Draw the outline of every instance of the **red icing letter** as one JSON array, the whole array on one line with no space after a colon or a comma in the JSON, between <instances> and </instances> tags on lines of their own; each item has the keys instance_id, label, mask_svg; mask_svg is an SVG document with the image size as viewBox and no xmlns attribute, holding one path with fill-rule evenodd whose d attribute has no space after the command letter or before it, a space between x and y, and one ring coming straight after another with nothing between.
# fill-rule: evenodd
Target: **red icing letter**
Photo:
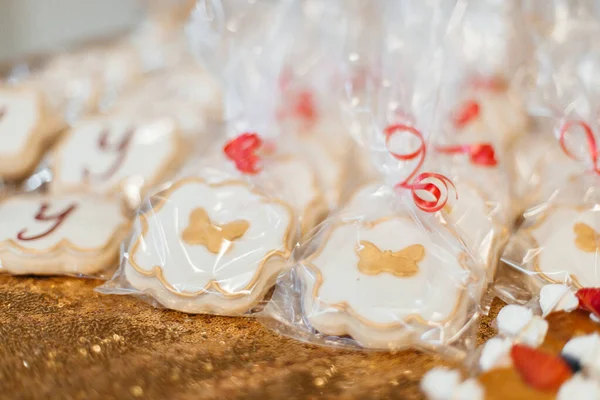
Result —
<instances>
[{"instance_id":1,"label":"red icing letter","mask_svg":"<svg viewBox=\"0 0 600 400\"><path fill-rule=\"evenodd\" d=\"M39 239L48 235L58 228L60 225L69 214L76 209L77 205L76 204L72 204L63 211L57 214L51 215L46 215L46 211L51 206L47 203L42 203L42 204L38 212L35 216L35 221L54 221L54 223L49 229L42 233L37 235L33 236L26 237L25 234L28 228L25 228L18 233L17 238L22 241L30 241Z\"/></svg>"},{"instance_id":2,"label":"red icing letter","mask_svg":"<svg viewBox=\"0 0 600 400\"><path fill-rule=\"evenodd\" d=\"M105 172L93 175L88 168L84 168L83 173L83 179L86 181L92 180L99 181L104 181L110 179L118 170L121 166L124 160L132 138L136 130L130 127L125 133L120 141L114 145L108 142L109 132L107 129L103 130L100 134L98 142L98 148L103 152L116 152L117 155L112 165Z\"/></svg>"}]
</instances>

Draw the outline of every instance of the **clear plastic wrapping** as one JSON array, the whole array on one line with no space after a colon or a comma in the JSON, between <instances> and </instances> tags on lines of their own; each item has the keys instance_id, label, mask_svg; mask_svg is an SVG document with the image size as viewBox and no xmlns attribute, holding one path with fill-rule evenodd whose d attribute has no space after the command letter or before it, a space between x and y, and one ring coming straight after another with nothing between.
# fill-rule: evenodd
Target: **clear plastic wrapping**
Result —
<instances>
[{"instance_id":1,"label":"clear plastic wrapping","mask_svg":"<svg viewBox=\"0 0 600 400\"><path fill-rule=\"evenodd\" d=\"M451 14L453 2L422 3L353 1L328 4L335 10L340 26L348 26L348 32L338 32L344 38L335 67L343 82L336 91L351 134L363 149L356 154L367 159L354 163L366 165L372 182L359 186L346 202L327 218L293 253L291 269L280 276L275 290L263 313L270 318L264 322L281 333L310 342L334 346L384 349L418 347L460 355L462 350L472 345L472 327L480 310L479 305L485 286L485 272L452 224L442 220L440 211L454 195L454 186L444 175L423 169L429 149L427 139L436 131L434 123L435 82L424 78L439 66L436 52ZM417 28L417 21L432 18L436 21L403 45L398 43L405 33ZM410 59L415 63L408 65L399 61ZM368 41L377 36L378 42Z\"/></svg>"},{"instance_id":2,"label":"clear plastic wrapping","mask_svg":"<svg viewBox=\"0 0 600 400\"><path fill-rule=\"evenodd\" d=\"M599 95L594 76L600 65L596 56L597 40L600 36L600 23L595 5L590 2L559 3L555 4L557 13L551 16L538 13L537 20L546 22L532 31L538 43L535 58L536 84L530 100L544 134L553 139L548 146L549 151L537 160L531 176L531 191L528 199L529 207L523 214L521 224L503 253L502 260L508 265L496 279L496 290L508 302L523 302L535 295L544 283L565 283L578 287L598 287L598 269L595 254L597 250L597 231L600 227L595 216L598 202L597 134L598 128L597 110Z\"/></svg>"}]
</instances>

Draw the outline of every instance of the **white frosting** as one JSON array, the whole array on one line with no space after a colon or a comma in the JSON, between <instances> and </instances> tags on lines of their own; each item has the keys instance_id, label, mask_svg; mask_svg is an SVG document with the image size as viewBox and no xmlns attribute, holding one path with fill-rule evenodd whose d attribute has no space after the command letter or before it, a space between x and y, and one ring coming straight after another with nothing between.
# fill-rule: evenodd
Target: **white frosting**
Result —
<instances>
[{"instance_id":1,"label":"white frosting","mask_svg":"<svg viewBox=\"0 0 600 400\"><path fill-rule=\"evenodd\" d=\"M597 332L592 334L575 337L569 340L565 345L562 351L563 354L566 354L579 360L583 366L586 374L597 380L600 380L600 336Z\"/></svg>"},{"instance_id":2,"label":"white frosting","mask_svg":"<svg viewBox=\"0 0 600 400\"><path fill-rule=\"evenodd\" d=\"M25 151L29 140L35 132L35 128L39 126L40 122L40 105L38 97L32 92L21 92L0 90L0 157L12 157L17 156ZM40 135L40 140L44 137Z\"/></svg>"},{"instance_id":3,"label":"white frosting","mask_svg":"<svg viewBox=\"0 0 600 400\"><path fill-rule=\"evenodd\" d=\"M478 381L474 379L468 379L461 383L461 377L459 372L455 370L451 370L444 368L438 367L432 369L425 374L421 382L421 388L429 400L480 400L484 399L484 389Z\"/></svg>"},{"instance_id":4,"label":"white frosting","mask_svg":"<svg viewBox=\"0 0 600 400\"><path fill-rule=\"evenodd\" d=\"M557 395L557 400L596 400L600 399L600 384L596 381L591 379L587 379L580 374L577 374L563 384L560 388Z\"/></svg>"},{"instance_id":5,"label":"white frosting","mask_svg":"<svg viewBox=\"0 0 600 400\"><path fill-rule=\"evenodd\" d=\"M150 184L162 174L179 151L179 139L173 122L167 118L146 122L139 122L121 116L119 117L103 117L82 121L73 128L60 147L54 159L55 187L62 188L76 188L87 183L84 171L88 170L90 174L89 184L97 191L110 191L118 189L120 185L126 182L137 187ZM106 135L106 148L101 147L102 135ZM126 142L130 136L129 144L120 150L119 145Z\"/></svg>"},{"instance_id":6,"label":"white frosting","mask_svg":"<svg viewBox=\"0 0 600 400\"><path fill-rule=\"evenodd\" d=\"M487 371L494 368L509 366L513 363L510 356L510 351L513 345L513 340L507 338L503 339L503 338L496 337L487 341L484 346L480 356L479 364L482 371Z\"/></svg>"},{"instance_id":7,"label":"white frosting","mask_svg":"<svg viewBox=\"0 0 600 400\"><path fill-rule=\"evenodd\" d=\"M570 208L561 207L550 210L543 221L531 233L537 242L540 250L536 253L534 259L545 276L559 282L567 282L569 274L574 276L582 287L595 287L600 286L600 276L597 272L597 252L586 252L578 248L575 244L576 235L573 229L575 224L579 222L585 223L598 232L600 231L600 220L593 210L580 212Z\"/></svg>"},{"instance_id":8,"label":"white frosting","mask_svg":"<svg viewBox=\"0 0 600 400\"><path fill-rule=\"evenodd\" d=\"M501 309L496 319L499 333L502 335L510 337L515 337L521 333L529 324L533 318L533 314L531 310L525 307L517 305L507 305Z\"/></svg>"},{"instance_id":9,"label":"white frosting","mask_svg":"<svg viewBox=\"0 0 600 400\"><path fill-rule=\"evenodd\" d=\"M52 197L24 196L11 197L0 203L0 249L15 249L14 243L25 251L38 252L50 251L54 248L59 251L101 251L112 239L116 230L128 221L122 214L120 201L108 201L101 197L90 195L68 195ZM49 231L56 224L55 229L48 234L35 240L19 240L19 233L23 232L22 237L29 238L37 236ZM43 214L47 220L36 219L36 215L40 214L42 204L47 204L48 208ZM55 216L66 213L60 224Z\"/></svg>"},{"instance_id":10,"label":"white frosting","mask_svg":"<svg viewBox=\"0 0 600 400\"><path fill-rule=\"evenodd\" d=\"M407 322L418 318L432 322L444 322L444 327L433 329L438 335L451 336L464 322L463 306L464 280L471 273L459 263L460 247L441 249L424 230L407 217L395 216L375 222L372 226L358 222L344 223L335 227L324 241L323 246L305 264L299 272L306 284L303 289L304 311L310 323L321 332L334 335L349 334L365 347L397 347L405 344L406 337L410 332L406 327ZM358 269L359 258L357 251L361 241L371 242L382 251L397 252L417 243L425 248L423 259L418 262L418 270L413 276L399 277L385 271L369 276Z\"/></svg>"},{"instance_id":11,"label":"white frosting","mask_svg":"<svg viewBox=\"0 0 600 400\"><path fill-rule=\"evenodd\" d=\"M574 310L579 306L579 301L575 295L569 288L569 287L563 284L549 284L542 287L539 300L540 306L543 312L543 318L552 312L561 311L565 311L569 312Z\"/></svg>"},{"instance_id":12,"label":"white frosting","mask_svg":"<svg viewBox=\"0 0 600 400\"><path fill-rule=\"evenodd\" d=\"M215 281L224 292L231 294L243 294L254 289L248 287L259 271L266 256L274 251L286 252L286 234L292 224L292 215L288 208L279 203L269 202L264 198L252 192L243 184L233 184L210 186L200 181L190 181L179 182L168 195L160 195L164 203L141 217L146 223L148 229L144 232L136 232L130 252L129 263L145 274L151 274L155 267L161 267L163 280L178 293L191 294L201 294L211 281ZM199 207L206 211L212 223L219 225L239 220L248 221L249 227L242 237L221 248L219 254L212 253L205 246L189 244L182 240L182 233L189 225L190 213ZM139 241L139 247L135 247Z\"/></svg>"}]
</instances>

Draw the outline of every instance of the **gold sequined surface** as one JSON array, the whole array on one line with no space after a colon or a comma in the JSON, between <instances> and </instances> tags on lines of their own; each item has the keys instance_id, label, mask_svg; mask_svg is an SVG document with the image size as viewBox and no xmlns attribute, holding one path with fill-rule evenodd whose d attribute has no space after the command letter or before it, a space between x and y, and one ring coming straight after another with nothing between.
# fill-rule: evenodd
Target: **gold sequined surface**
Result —
<instances>
[{"instance_id":1,"label":"gold sequined surface","mask_svg":"<svg viewBox=\"0 0 600 400\"><path fill-rule=\"evenodd\" d=\"M418 384L424 372L434 366L445 364L438 357L410 350L396 353L349 351L313 346L282 337L266 329L257 320L195 315L156 309L145 303L127 296L105 296L92 291L100 281L68 278L38 278L1 276L0 281L0 399L253 399L314 399L318 398L353 399L375 398L394 399L422 399ZM492 335L491 316L482 318L479 334L480 342ZM501 304L497 301L492 309L497 312Z\"/></svg>"}]
</instances>

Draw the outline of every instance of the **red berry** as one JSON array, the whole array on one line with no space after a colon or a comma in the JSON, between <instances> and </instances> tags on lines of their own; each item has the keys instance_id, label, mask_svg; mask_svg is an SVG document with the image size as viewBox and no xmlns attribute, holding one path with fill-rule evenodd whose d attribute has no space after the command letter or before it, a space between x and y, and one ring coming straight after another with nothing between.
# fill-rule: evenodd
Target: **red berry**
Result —
<instances>
[{"instance_id":1,"label":"red berry","mask_svg":"<svg viewBox=\"0 0 600 400\"><path fill-rule=\"evenodd\" d=\"M579 307L584 310L586 310L594 314L598 317L600 317L600 288L583 288L576 291L576 296L579 300Z\"/></svg>"},{"instance_id":2,"label":"red berry","mask_svg":"<svg viewBox=\"0 0 600 400\"><path fill-rule=\"evenodd\" d=\"M562 384L572 376L572 371L567 363L561 358L527 346L517 344L512 346L511 355L515 368L525 383L534 388L541 391L554 391L559 389Z\"/></svg>"}]
</instances>

